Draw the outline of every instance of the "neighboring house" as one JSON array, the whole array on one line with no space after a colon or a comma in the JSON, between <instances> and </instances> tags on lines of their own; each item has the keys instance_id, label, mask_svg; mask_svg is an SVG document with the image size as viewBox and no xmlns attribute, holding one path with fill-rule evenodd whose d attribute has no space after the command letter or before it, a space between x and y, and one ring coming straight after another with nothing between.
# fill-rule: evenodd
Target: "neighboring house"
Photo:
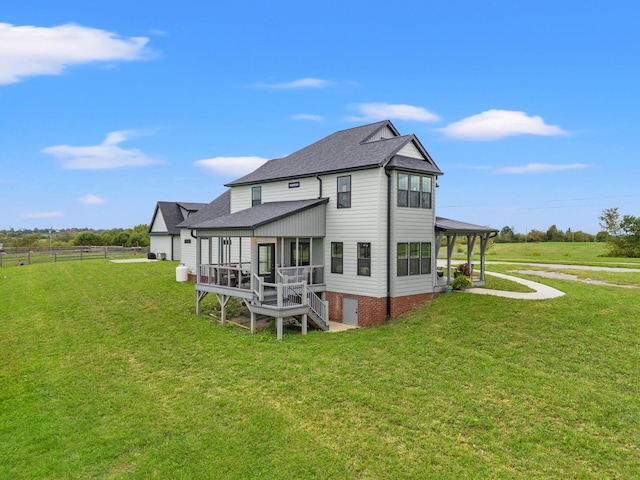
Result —
<instances>
[{"instance_id":1,"label":"neighboring house","mask_svg":"<svg viewBox=\"0 0 640 480\"><path fill-rule=\"evenodd\" d=\"M180 231L176 226L182 222L198 210L206 205L205 203L181 202L157 202L156 206L149 229L150 243L150 247L149 252L155 254L157 258L164 257L168 260L181 260L181 246Z\"/></svg>"},{"instance_id":2,"label":"neighboring house","mask_svg":"<svg viewBox=\"0 0 640 480\"><path fill-rule=\"evenodd\" d=\"M466 236L471 247L479 237L482 256L478 283L484 283L484 251L491 236L497 233L495 229L435 217L437 178L443 174L415 135L401 135L389 120L337 132L285 157L268 161L253 172L226 185L229 190L180 224L183 258L196 283L196 306L199 313L201 300L209 293L216 294L221 305L223 323L227 300L233 296L242 298L251 312L253 329L256 313L277 318L279 338L282 334L282 318L300 315L305 331L307 318L325 330L329 320L362 326L380 324L430 299L449 283L454 240L458 236ZM447 274L439 278L436 267L437 253L444 237L449 238Z\"/></svg>"}]
</instances>

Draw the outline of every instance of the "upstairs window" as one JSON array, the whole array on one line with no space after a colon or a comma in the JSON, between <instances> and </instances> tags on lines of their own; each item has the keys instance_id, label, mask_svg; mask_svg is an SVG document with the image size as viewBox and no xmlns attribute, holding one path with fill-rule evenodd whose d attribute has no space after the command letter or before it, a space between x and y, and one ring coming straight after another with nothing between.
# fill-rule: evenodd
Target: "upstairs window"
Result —
<instances>
[{"instance_id":1,"label":"upstairs window","mask_svg":"<svg viewBox=\"0 0 640 480\"><path fill-rule=\"evenodd\" d=\"M398 189L397 196L397 203L398 207L408 207L409 185L409 174L398 173L397 182L398 182L397 189Z\"/></svg>"},{"instance_id":2,"label":"upstairs window","mask_svg":"<svg viewBox=\"0 0 640 480\"><path fill-rule=\"evenodd\" d=\"M421 207L429 209L432 208L432 179L429 177L422 177L421 202Z\"/></svg>"},{"instance_id":3,"label":"upstairs window","mask_svg":"<svg viewBox=\"0 0 640 480\"><path fill-rule=\"evenodd\" d=\"M357 274L363 276L371 276L371 247L370 243L358 243L357 246L358 247Z\"/></svg>"},{"instance_id":4,"label":"upstairs window","mask_svg":"<svg viewBox=\"0 0 640 480\"><path fill-rule=\"evenodd\" d=\"M262 203L261 198L261 188L262 187L258 186L256 187L252 187L252 206L260 205Z\"/></svg>"},{"instance_id":5,"label":"upstairs window","mask_svg":"<svg viewBox=\"0 0 640 480\"><path fill-rule=\"evenodd\" d=\"M420 176L414 175L410 175L410 186L409 203L409 207L414 208L420 208Z\"/></svg>"},{"instance_id":6,"label":"upstairs window","mask_svg":"<svg viewBox=\"0 0 640 480\"><path fill-rule=\"evenodd\" d=\"M337 208L351 208L351 175L348 176L343 176L337 177Z\"/></svg>"},{"instance_id":7,"label":"upstairs window","mask_svg":"<svg viewBox=\"0 0 640 480\"><path fill-rule=\"evenodd\" d=\"M397 207L423 208L428 209L432 208L432 178L427 176L413 175L402 173L397 173Z\"/></svg>"},{"instance_id":8,"label":"upstairs window","mask_svg":"<svg viewBox=\"0 0 640 480\"><path fill-rule=\"evenodd\" d=\"M343 242L331 242L331 273L343 274Z\"/></svg>"}]
</instances>

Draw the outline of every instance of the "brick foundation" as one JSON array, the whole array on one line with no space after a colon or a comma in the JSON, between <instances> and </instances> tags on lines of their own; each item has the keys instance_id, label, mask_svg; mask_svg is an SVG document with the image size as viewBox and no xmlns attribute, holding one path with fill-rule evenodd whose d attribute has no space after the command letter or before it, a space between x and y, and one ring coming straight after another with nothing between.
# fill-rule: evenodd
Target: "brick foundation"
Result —
<instances>
[{"instance_id":1,"label":"brick foundation","mask_svg":"<svg viewBox=\"0 0 640 480\"><path fill-rule=\"evenodd\" d=\"M326 299L329 303L329 316L331 321L343 323L343 298L358 299L358 322L359 326L365 326L380 325L384 323L387 317L386 312L386 297L377 298L373 297L345 294L338 292L326 292ZM409 311L419 305L430 300L434 297L434 293L426 293L401 297L391 298L391 319Z\"/></svg>"}]
</instances>

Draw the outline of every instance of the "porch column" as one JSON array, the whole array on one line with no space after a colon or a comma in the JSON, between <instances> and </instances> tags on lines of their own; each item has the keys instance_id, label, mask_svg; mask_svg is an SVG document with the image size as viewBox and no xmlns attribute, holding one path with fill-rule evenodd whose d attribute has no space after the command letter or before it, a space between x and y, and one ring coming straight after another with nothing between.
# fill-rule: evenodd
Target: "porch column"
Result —
<instances>
[{"instance_id":1,"label":"porch column","mask_svg":"<svg viewBox=\"0 0 640 480\"><path fill-rule=\"evenodd\" d=\"M196 282L198 283L202 283L201 280L201 256L202 258L201 251L201 238L198 234L196 237Z\"/></svg>"},{"instance_id":2,"label":"porch column","mask_svg":"<svg viewBox=\"0 0 640 480\"><path fill-rule=\"evenodd\" d=\"M477 235L473 234L474 235L468 235L467 238L467 263L469 270L470 275L472 276L472 254L476 239Z\"/></svg>"},{"instance_id":3,"label":"porch column","mask_svg":"<svg viewBox=\"0 0 640 480\"><path fill-rule=\"evenodd\" d=\"M453 235L447 235L447 284L451 284L451 260L455 243L458 235L454 233Z\"/></svg>"},{"instance_id":4,"label":"porch column","mask_svg":"<svg viewBox=\"0 0 640 480\"><path fill-rule=\"evenodd\" d=\"M488 241L491 235L487 233L482 235L480 244L481 248L480 265L481 272L480 273L480 280L485 281L485 255L486 249L488 245Z\"/></svg>"}]
</instances>

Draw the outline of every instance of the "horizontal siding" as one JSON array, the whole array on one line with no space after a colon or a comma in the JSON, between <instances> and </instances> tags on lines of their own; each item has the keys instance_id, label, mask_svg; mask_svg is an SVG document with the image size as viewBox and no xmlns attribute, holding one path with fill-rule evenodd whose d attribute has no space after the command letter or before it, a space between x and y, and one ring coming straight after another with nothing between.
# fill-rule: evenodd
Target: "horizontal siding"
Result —
<instances>
[{"instance_id":1,"label":"horizontal siding","mask_svg":"<svg viewBox=\"0 0 640 480\"><path fill-rule=\"evenodd\" d=\"M434 236L435 218L435 209L429 209L402 207L397 207L397 172L394 171L392 177L392 220L391 251L392 255L391 270L391 297L396 297L426 293L434 292L435 264ZM397 243L406 243L408 242L430 242L432 246L432 275L414 275L397 277Z\"/></svg>"},{"instance_id":2,"label":"horizontal siding","mask_svg":"<svg viewBox=\"0 0 640 480\"><path fill-rule=\"evenodd\" d=\"M384 139L388 139L396 137L397 135L387 126L374 133L371 137L368 138L366 143L368 143L378 141Z\"/></svg>"},{"instance_id":3,"label":"horizontal siding","mask_svg":"<svg viewBox=\"0 0 640 480\"><path fill-rule=\"evenodd\" d=\"M325 240L326 277L327 290L351 294L364 294L376 297L386 296L386 176L382 168L352 172L351 177L351 208L337 209L337 175L323 176L324 186L332 185L331 191L326 187L323 195L330 198L327 208L327 234ZM357 246L359 242L371 242L371 277L357 276ZM330 274L331 250L331 242L343 242L343 274Z\"/></svg>"},{"instance_id":4,"label":"horizontal siding","mask_svg":"<svg viewBox=\"0 0 640 480\"><path fill-rule=\"evenodd\" d=\"M402 148L397 154L403 156L421 159L425 159L424 155L421 153L413 142L410 142Z\"/></svg>"},{"instance_id":5,"label":"horizontal siding","mask_svg":"<svg viewBox=\"0 0 640 480\"><path fill-rule=\"evenodd\" d=\"M319 180L313 177L273 182L268 182L254 185L238 186L231 187L231 214L252 207L251 190L253 186L261 186L262 203L281 201L288 201L318 198L320 191L320 184ZM290 182L298 182L301 186L294 188L289 188Z\"/></svg>"}]
</instances>

